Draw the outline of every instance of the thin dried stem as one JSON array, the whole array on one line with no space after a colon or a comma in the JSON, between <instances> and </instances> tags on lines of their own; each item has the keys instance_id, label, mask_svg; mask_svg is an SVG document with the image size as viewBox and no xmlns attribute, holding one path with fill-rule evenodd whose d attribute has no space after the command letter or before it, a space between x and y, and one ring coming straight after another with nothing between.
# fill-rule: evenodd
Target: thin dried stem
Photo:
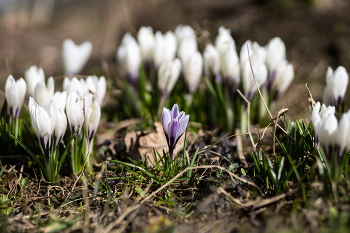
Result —
<instances>
[{"instance_id":1,"label":"thin dried stem","mask_svg":"<svg viewBox=\"0 0 350 233\"><path fill-rule=\"evenodd\" d=\"M248 55L249 63L250 63L251 71L252 72L254 81L260 96L262 101L263 101L263 103L270 116L270 117L273 121L273 117L263 97L258 84L255 77L251 62L249 51L249 48L247 44Z\"/></svg>"},{"instance_id":2,"label":"thin dried stem","mask_svg":"<svg viewBox=\"0 0 350 233\"><path fill-rule=\"evenodd\" d=\"M246 102L248 106L247 108L248 108L248 132L253 148L255 152L256 150L256 146L253 139L250 129L250 101L248 101L244 95L243 95L239 89L237 89L237 91ZM253 76L254 78L254 73Z\"/></svg>"}]
</instances>

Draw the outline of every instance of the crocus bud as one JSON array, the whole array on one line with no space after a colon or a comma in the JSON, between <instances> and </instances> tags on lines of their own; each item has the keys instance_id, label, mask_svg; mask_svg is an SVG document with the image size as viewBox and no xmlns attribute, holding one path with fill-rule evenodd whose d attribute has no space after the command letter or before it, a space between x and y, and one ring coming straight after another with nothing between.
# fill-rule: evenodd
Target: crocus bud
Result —
<instances>
[{"instance_id":1,"label":"crocus bud","mask_svg":"<svg viewBox=\"0 0 350 233\"><path fill-rule=\"evenodd\" d=\"M18 116L24 100L26 93L26 82L21 77L19 80L15 81L12 75L9 75L6 81L5 88L5 93L8 106L8 111L10 115L14 117L16 120Z\"/></svg>"},{"instance_id":2,"label":"crocus bud","mask_svg":"<svg viewBox=\"0 0 350 233\"><path fill-rule=\"evenodd\" d=\"M99 101L97 102L101 105L103 101L106 91L106 81L104 76L101 76L98 80L97 76L88 76L85 82L86 84L87 89L93 94L93 99Z\"/></svg>"},{"instance_id":3,"label":"crocus bud","mask_svg":"<svg viewBox=\"0 0 350 233\"><path fill-rule=\"evenodd\" d=\"M247 61L249 61L248 52L248 48L249 50L249 52L250 60L252 64L252 66L259 66L263 64L265 64L267 54L266 49L265 47L261 46L256 42L253 42L253 43L249 40L243 44L243 45L240 52L240 60L241 64L243 64Z\"/></svg>"},{"instance_id":4,"label":"crocus bud","mask_svg":"<svg viewBox=\"0 0 350 233\"><path fill-rule=\"evenodd\" d=\"M49 163L50 155L50 149L52 141L52 137L54 132L57 116L57 108L55 102L51 101L49 105L44 107L39 106L32 97L29 97L29 110L31 118L31 123L34 130L40 142L45 154L45 159L47 164Z\"/></svg>"},{"instance_id":5,"label":"crocus bud","mask_svg":"<svg viewBox=\"0 0 350 233\"><path fill-rule=\"evenodd\" d=\"M43 81L41 82L45 82L45 77L43 69L36 66L31 66L25 73L25 78L27 85L27 91L28 95L33 97L35 88L38 82Z\"/></svg>"},{"instance_id":6,"label":"crocus bud","mask_svg":"<svg viewBox=\"0 0 350 233\"><path fill-rule=\"evenodd\" d=\"M119 47L117 53L117 58L119 66L121 70L121 74L126 76L127 80L129 84L135 87L137 86L139 77L139 72L141 61L141 54L140 49L135 39L128 33L123 37L122 43Z\"/></svg>"},{"instance_id":7,"label":"crocus bud","mask_svg":"<svg viewBox=\"0 0 350 233\"><path fill-rule=\"evenodd\" d=\"M204 67L205 75L209 77L211 77L211 74L213 74L216 80L220 85L222 81L220 71L220 57L218 52L214 46L208 43L203 53Z\"/></svg>"},{"instance_id":8,"label":"crocus bud","mask_svg":"<svg viewBox=\"0 0 350 233\"><path fill-rule=\"evenodd\" d=\"M66 75L74 75L79 74L87 62L91 54L92 50L92 43L88 41L85 42L80 45L76 45L71 39L67 39L63 41L62 53L64 70Z\"/></svg>"},{"instance_id":9,"label":"crocus bud","mask_svg":"<svg viewBox=\"0 0 350 233\"><path fill-rule=\"evenodd\" d=\"M92 140L96 132L100 119L101 112L100 107L100 106L97 101L93 102L92 101L92 97L90 93L85 93L84 96L85 104L84 109L84 113L86 121L85 124L87 137L90 144Z\"/></svg>"},{"instance_id":10,"label":"crocus bud","mask_svg":"<svg viewBox=\"0 0 350 233\"><path fill-rule=\"evenodd\" d=\"M162 95L166 97L168 96L175 85L176 82L180 74L181 70L181 63L179 59L176 59L172 62L167 62L163 63L159 70L158 75L158 87Z\"/></svg>"},{"instance_id":11,"label":"crocus bud","mask_svg":"<svg viewBox=\"0 0 350 233\"><path fill-rule=\"evenodd\" d=\"M236 50L235 42L232 37L230 29L225 29L222 25L218 30L218 34L215 40L215 46L218 51L219 49L223 43L227 42L233 45L233 50Z\"/></svg>"},{"instance_id":12,"label":"crocus bud","mask_svg":"<svg viewBox=\"0 0 350 233\"><path fill-rule=\"evenodd\" d=\"M338 128L336 132L336 143L339 147L339 154L342 155L347 151L349 151L350 147L350 110L349 110L341 116L341 119L340 119Z\"/></svg>"},{"instance_id":13,"label":"crocus bud","mask_svg":"<svg viewBox=\"0 0 350 233\"><path fill-rule=\"evenodd\" d=\"M197 51L191 55L187 61L184 65L184 78L188 85L190 94L193 94L194 92L197 88L200 80L202 76L203 64L203 59L200 53Z\"/></svg>"},{"instance_id":14,"label":"crocus bud","mask_svg":"<svg viewBox=\"0 0 350 233\"><path fill-rule=\"evenodd\" d=\"M250 101L253 97L256 91L257 91L257 87L255 82L253 76L249 60L245 60L247 61L243 64L242 71L242 78L244 94L246 98ZM253 68L254 73L256 81L259 87L263 85L266 82L268 73L267 69L265 65L266 64L263 64L259 66L252 66Z\"/></svg>"},{"instance_id":15,"label":"crocus bud","mask_svg":"<svg viewBox=\"0 0 350 233\"><path fill-rule=\"evenodd\" d=\"M189 38L196 39L196 35L192 27L188 25L178 25L175 30L175 34L179 42L181 43L182 40L186 38Z\"/></svg>"},{"instance_id":16,"label":"crocus bud","mask_svg":"<svg viewBox=\"0 0 350 233\"><path fill-rule=\"evenodd\" d=\"M162 124L165 136L166 136L167 142L169 149L170 160L174 159L173 158L173 152L178 141L185 131L186 131L189 119L189 115L185 115L183 111L179 113L179 109L176 103L172 108L171 112L168 108L163 108L162 117Z\"/></svg>"},{"instance_id":17,"label":"crocus bud","mask_svg":"<svg viewBox=\"0 0 350 233\"><path fill-rule=\"evenodd\" d=\"M284 60L283 59L276 71L276 75L274 84L273 85L276 90L276 95L275 97L276 99L280 97L287 89L293 80L294 78L294 72L293 65L291 64L289 64Z\"/></svg>"},{"instance_id":18,"label":"crocus bud","mask_svg":"<svg viewBox=\"0 0 350 233\"><path fill-rule=\"evenodd\" d=\"M279 68L280 61L285 60L286 60L286 48L284 42L279 37L275 37L269 41L266 47L267 54L266 59L266 64L267 68L269 71L269 79L275 75L274 72L277 72L278 66Z\"/></svg>"},{"instance_id":19,"label":"crocus bud","mask_svg":"<svg viewBox=\"0 0 350 233\"><path fill-rule=\"evenodd\" d=\"M62 109L64 111L66 106L67 98L67 92L65 91L61 92L55 92L53 96L53 100L54 100L57 107L58 108Z\"/></svg>"},{"instance_id":20,"label":"crocus bud","mask_svg":"<svg viewBox=\"0 0 350 233\"><path fill-rule=\"evenodd\" d=\"M50 77L47 82L47 87L46 87L44 82L40 81L36 86L34 92L34 98L36 102L40 106L45 107L43 106L48 105L53 98L54 92L54 82L53 77Z\"/></svg>"},{"instance_id":21,"label":"crocus bud","mask_svg":"<svg viewBox=\"0 0 350 233\"><path fill-rule=\"evenodd\" d=\"M222 43L219 49L220 60L221 72L223 76L225 83L230 86L228 87L235 92L235 91L238 86L240 82L240 72L239 61L236 50L234 48L231 42L225 42L223 43Z\"/></svg>"},{"instance_id":22,"label":"crocus bud","mask_svg":"<svg viewBox=\"0 0 350 233\"><path fill-rule=\"evenodd\" d=\"M177 40L175 34L169 30L164 36L161 32L157 31L155 35L155 44L154 55L153 59L156 69L159 69L161 65L165 62L170 62L174 60L176 54L177 44Z\"/></svg>"},{"instance_id":23,"label":"crocus bud","mask_svg":"<svg viewBox=\"0 0 350 233\"><path fill-rule=\"evenodd\" d=\"M77 129L83 125L84 121L84 114L83 110L84 104L84 99L79 92L75 90L70 94L69 95L67 99L66 110L67 116L69 123L71 131L72 135ZM81 128L80 128L77 134L78 135L80 134Z\"/></svg>"},{"instance_id":24,"label":"crocus bud","mask_svg":"<svg viewBox=\"0 0 350 233\"><path fill-rule=\"evenodd\" d=\"M185 64L192 54L198 51L196 38L184 38L181 42L178 49L177 54L183 64Z\"/></svg>"},{"instance_id":25,"label":"crocus bud","mask_svg":"<svg viewBox=\"0 0 350 233\"><path fill-rule=\"evenodd\" d=\"M63 81L63 90L67 92L67 95L69 95L76 90L80 93L84 93L88 91L85 81L82 79L79 80L75 77L74 76L71 80L67 77L65 77Z\"/></svg>"},{"instance_id":26,"label":"crocus bud","mask_svg":"<svg viewBox=\"0 0 350 233\"><path fill-rule=\"evenodd\" d=\"M332 67L328 67L326 79L326 87L325 87L323 96L324 96L323 100L326 104L330 104L335 106L338 110L338 108L342 102L347 88L349 77L347 72L345 68L341 66L340 66L333 72Z\"/></svg>"},{"instance_id":27,"label":"crocus bud","mask_svg":"<svg viewBox=\"0 0 350 233\"><path fill-rule=\"evenodd\" d=\"M141 54L145 69L149 68L150 64L151 63L153 59L153 55L155 44L155 36L154 36L152 27L144 27L144 26L140 28L138 32L137 37L140 47Z\"/></svg>"},{"instance_id":28,"label":"crocus bud","mask_svg":"<svg viewBox=\"0 0 350 233\"><path fill-rule=\"evenodd\" d=\"M58 144L61 142L66 131L67 125L67 120L66 115L63 109L59 107L57 109L57 117L55 127L54 147L54 151L56 151Z\"/></svg>"},{"instance_id":29,"label":"crocus bud","mask_svg":"<svg viewBox=\"0 0 350 233\"><path fill-rule=\"evenodd\" d=\"M338 122L334 114L335 110L335 108L331 106L326 107L323 103L322 108L321 105L319 101L314 107L312 113L312 119L315 132L315 133L317 137L320 141L323 146L325 151L328 157L331 154L334 147L335 141L336 139L335 134L337 130L338 126Z\"/></svg>"}]
</instances>

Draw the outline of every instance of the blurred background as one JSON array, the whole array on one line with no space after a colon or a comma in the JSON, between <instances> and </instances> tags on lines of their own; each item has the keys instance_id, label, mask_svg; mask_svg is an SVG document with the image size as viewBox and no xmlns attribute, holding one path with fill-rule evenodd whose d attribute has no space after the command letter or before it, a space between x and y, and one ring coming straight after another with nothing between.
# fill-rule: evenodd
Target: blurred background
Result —
<instances>
[{"instance_id":1,"label":"blurred background","mask_svg":"<svg viewBox=\"0 0 350 233\"><path fill-rule=\"evenodd\" d=\"M93 74L106 76L110 83L119 76L115 58L116 50L124 33L129 32L136 37L137 30L142 26L152 26L154 32L159 30L164 33L169 30L174 30L178 24L187 24L192 26L197 33L199 49L201 53L207 43L215 40L219 26L223 26L231 30L238 52L245 41L249 39L264 45L272 38L278 36L285 42L287 51L287 59L294 65L296 76L288 91L277 104L275 112L283 106L290 109L290 116L309 116L305 83L309 83L312 92L316 100L321 100L328 65L334 69L341 65L350 71L350 1L346 0L187 0L150 0L146 1L138 0L0 0L0 88L4 91L4 84L8 75L12 74L17 79L24 76L24 72L32 65L43 67L46 77L53 76L59 78L62 74L62 62L61 49L63 40L70 37L77 45L88 40L93 43L93 53L82 73L88 75Z\"/></svg>"}]
</instances>

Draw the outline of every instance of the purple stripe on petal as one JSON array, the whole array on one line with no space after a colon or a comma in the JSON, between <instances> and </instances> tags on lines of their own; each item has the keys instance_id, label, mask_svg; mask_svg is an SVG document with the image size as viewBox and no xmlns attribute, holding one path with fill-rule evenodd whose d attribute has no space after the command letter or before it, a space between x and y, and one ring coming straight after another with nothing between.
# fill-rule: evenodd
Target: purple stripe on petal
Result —
<instances>
[{"instance_id":1,"label":"purple stripe on petal","mask_svg":"<svg viewBox=\"0 0 350 233\"><path fill-rule=\"evenodd\" d=\"M178 121L185 116L185 112L183 111L181 111L177 117L177 119Z\"/></svg>"},{"instance_id":2,"label":"purple stripe on petal","mask_svg":"<svg viewBox=\"0 0 350 233\"><path fill-rule=\"evenodd\" d=\"M178 126L179 124L176 120L172 122L171 126L170 141L170 146L172 149L175 148L176 135L178 130Z\"/></svg>"},{"instance_id":3,"label":"purple stripe on petal","mask_svg":"<svg viewBox=\"0 0 350 233\"><path fill-rule=\"evenodd\" d=\"M181 119L180 118L179 125L176 135L176 143L182 135L186 130L188 123L189 119L189 115L186 115L186 116Z\"/></svg>"},{"instance_id":4,"label":"purple stripe on petal","mask_svg":"<svg viewBox=\"0 0 350 233\"><path fill-rule=\"evenodd\" d=\"M216 73L215 79L217 83L221 86L222 82L222 78L219 72L217 75Z\"/></svg>"},{"instance_id":5,"label":"purple stripe on petal","mask_svg":"<svg viewBox=\"0 0 350 233\"><path fill-rule=\"evenodd\" d=\"M19 114L19 108L16 108L15 111L14 115L14 119L18 119L17 118Z\"/></svg>"},{"instance_id":6,"label":"purple stripe on petal","mask_svg":"<svg viewBox=\"0 0 350 233\"><path fill-rule=\"evenodd\" d=\"M174 104L173 109L172 107L171 114L173 119L177 118L177 117L179 113L179 109L177 104Z\"/></svg>"},{"instance_id":7,"label":"purple stripe on petal","mask_svg":"<svg viewBox=\"0 0 350 233\"><path fill-rule=\"evenodd\" d=\"M95 130L94 130L90 133L89 131L89 142L90 144L92 140L95 133Z\"/></svg>"},{"instance_id":8,"label":"purple stripe on petal","mask_svg":"<svg viewBox=\"0 0 350 233\"><path fill-rule=\"evenodd\" d=\"M71 126L71 134L73 135L75 131L76 130L74 126Z\"/></svg>"}]
</instances>

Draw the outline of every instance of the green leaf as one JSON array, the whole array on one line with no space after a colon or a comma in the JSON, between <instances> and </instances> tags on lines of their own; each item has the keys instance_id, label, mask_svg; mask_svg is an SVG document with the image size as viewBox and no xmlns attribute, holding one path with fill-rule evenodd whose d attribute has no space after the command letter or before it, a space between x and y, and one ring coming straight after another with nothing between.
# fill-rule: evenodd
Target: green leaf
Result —
<instances>
[{"instance_id":1,"label":"green leaf","mask_svg":"<svg viewBox=\"0 0 350 233\"><path fill-rule=\"evenodd\" d=\"M7 166L6 164L1 170L0 173L0 177L1 177L3 173Z\"/></svg>"},{"instance_id":2,"label":"green leaf","mask_svg":"<svg viewBox=\"0 0 350 233\"><path fill-rule=\"evenodd\" d=\"M62 166L64 162L65 158L68 153L68 151L72 141L76 135L78 131L80 128L79 126L78 128L70 138L68 143L62 156L60 160L59 166L57 171L59 175ZM58 157L57 155L56 157Z\"/></svg>"},{"instance_id":3,"label":"green leaf","mask_svg":"<svg viewBox=\"0 0 350 233\"><path fill-rule=\"evenodd\" d=\"M21 188L24 189L27 185L29 181L29 177L28 176L26 177L21 179Z\"/></svg>"},{"instance_id":4,"label":"green leaf","mask_svg":"<svg viewBox=\"0 0 350 233\"><path fill-rule=\"evenodd\" d=\"M146 197L145 196L145 194L144 190L138 187L136 187L135 190L141 197L142 198Z\"/></svg>"},{"instance_id":5,"label":"green leaf","mask_svg":"<svg viewBox=\"0 0 350 233\"><path fill-rule=\"evenodd\" d=\"M42 171L46 179L48 180L49 177L45 167L43 165L35 155L20 141L12 135L11 135L17 142L20 145L24 148L35 161L39 166L41 171Z\"/></svg>"}]
</instances>

